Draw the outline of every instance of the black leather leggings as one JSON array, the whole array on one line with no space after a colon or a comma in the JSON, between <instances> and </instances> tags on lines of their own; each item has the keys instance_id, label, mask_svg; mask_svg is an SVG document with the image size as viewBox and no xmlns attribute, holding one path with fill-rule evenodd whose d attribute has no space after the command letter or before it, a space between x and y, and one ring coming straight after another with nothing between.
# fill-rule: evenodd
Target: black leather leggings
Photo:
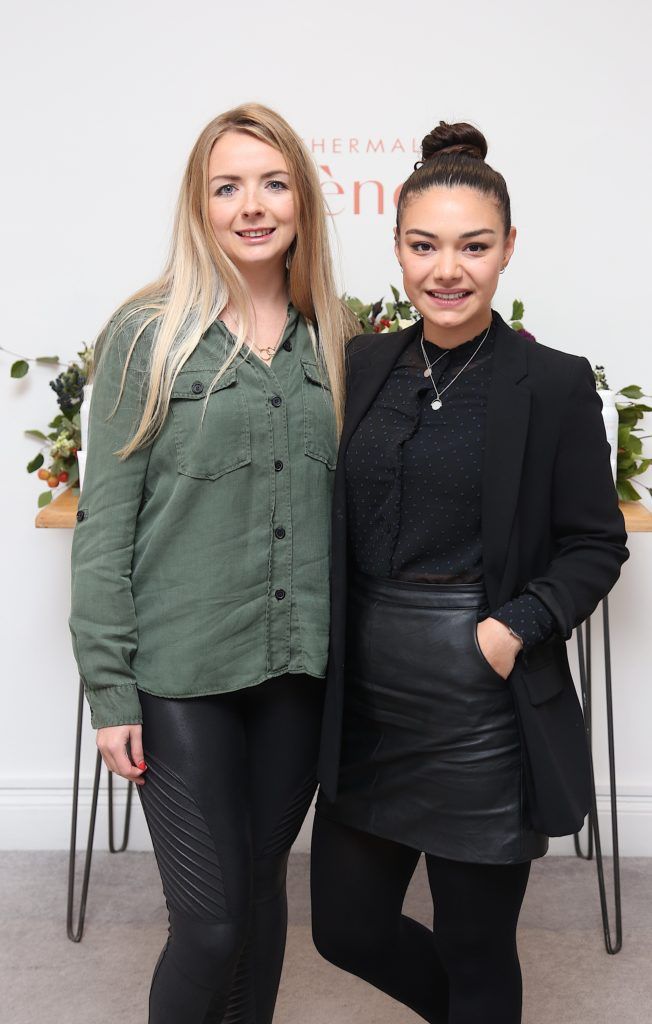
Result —
<instances>
[{"instance_id":1,"label":"black leather leggings","mask_svg":"<svg viewBox=\"0 0 652 1024\"><path fill-rule=\"evenodd\" d=\"M144 750L148 767L145 784L139 790L161 876L169 915L169 937L155 970L151 988L149 1024L267 1024L272 1020L284 954L287 920L285 883L288 855L313 797L324 682L302 675L287 675L232 693L185 699L158 698L141 692Z\"/></svg>"},{"instance_id":2,"label":"black leather leggings","mask_svg":"<svg viewBox=\"0 0 652 1024\"><path fill-rule=\"evenodd\" d=\"M431 1024L518 1024L521 1020L522 985L516 943L516 926L529 875L530 862L504 865L465 863L427 855L426 861L434 908L433 930L402 914L403 899L420 856L419 852L394 841L383 839L315 814L311 871L313 936L318 952L337 966L361 978L403 1003Z\"/></svg>"}]
</instances>

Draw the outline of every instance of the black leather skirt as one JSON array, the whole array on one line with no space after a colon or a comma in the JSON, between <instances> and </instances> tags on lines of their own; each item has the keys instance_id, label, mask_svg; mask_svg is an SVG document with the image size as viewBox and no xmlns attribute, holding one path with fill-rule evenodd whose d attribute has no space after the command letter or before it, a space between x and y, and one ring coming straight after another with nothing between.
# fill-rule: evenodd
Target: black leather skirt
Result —
<instances>
[{"instance_id":1,"label":"black leather skirt","mask_svg":"<svg viewBox=\"0 0 652 1024\"><path fill-rule=\"evenodd\" d=\"M318 812L354 827L434 855L458 861L501 864L521 862L545 855L548 838L532 831L524 820L520 739L509 686L484 659L477 642L476 623L488 614L483 584L433 585L374 578L357 574L349 598L345 702L338 796L333 803L320 794Z\"/></svg>"}]
</instances>

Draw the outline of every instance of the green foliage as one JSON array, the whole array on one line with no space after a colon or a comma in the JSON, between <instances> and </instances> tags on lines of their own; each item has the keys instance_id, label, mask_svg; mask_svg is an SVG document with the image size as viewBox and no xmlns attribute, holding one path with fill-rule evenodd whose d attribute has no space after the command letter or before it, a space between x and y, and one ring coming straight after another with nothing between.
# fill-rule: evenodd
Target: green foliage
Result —
<instances>
[{"instance_id":1,"label":"green foliage","mask_svg":"<svg viewBox=\"0 0 652 1024\"><path fill-rule=\"evenodd\" d=\"M523 303L521 300L515 299L513 303L511 318L510 318L513 327L515 322L519 322L523 319L525 308ZM513 328L517 330L522 329L522 323L519 328L515 327Z\"/></svg>"},{"instance_id":2,"label":"green foliage","mask_svg":"<svg viewBox=\"0 0 652 1024\"><path fill-rule=\"evenodd\" d=\"M344 301L348 307L358 319L362 333L393 333L407 326L418 318L418 313L411 305L409 301L402 299L396 286L390 285L394 301L385 303L383 298L373 303L366 304L356 297L344 295Z\"/></svg>"},{"instance_id":3,"label":"green foliage","mask_svg":"<svg viewBox=\"0 0 652 1024\"><path fill-rule=\"evenodd\" d=\"M62 372L49 384L56 394L59 411L48 425L48 431L33 429L25 431L25 435L41 443L41 451L29 461L26 468L28 473L34 473L46 465L50 477L58 477L62 474L67 474L67 480L59 482L60 490L76 485L80 479L76 455L81 443L79 411L83 400L83 389L89 373L93 353L91 347L85 346L78 354L78 359L64 366ZM45 366L61 366L58 356L40 356L35 358L20 358L11 365L10 375L18 380L28 374L30 362ZM57 488L53 487L42 493L38 499L39 509L48 504L57 493Z\"/></svg>"},{"instance_id":4,"label":"green foliage","mask_svg":"<svg viewBox=\"0 0 652 1024\"><path fill-rule=\"evenodd\" d=\"M652 458L646 457L643 452L643 442L649 435L643 434L643 427L639 425L647 413L652 412L652 407L637 400L646 397L641 387L637 385L630 385L621 389L617 394L628 400L624 402L616 402L619 419L616 487L620 499L626 501L640 501L641 495L631 481L644 488L652 495L652 489L641 483L640 478L652 464Z\"/></svg>"}]
</instances>

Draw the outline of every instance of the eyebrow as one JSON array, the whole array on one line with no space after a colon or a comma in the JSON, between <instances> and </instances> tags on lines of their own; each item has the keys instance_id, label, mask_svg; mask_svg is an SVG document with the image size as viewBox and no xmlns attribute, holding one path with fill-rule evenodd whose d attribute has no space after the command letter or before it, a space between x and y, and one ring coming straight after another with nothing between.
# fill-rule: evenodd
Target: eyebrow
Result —
<instances>
[{"instance_id":1,"label":"eyebrow","mask_svg":"<svg viewBox=\"0 0 652 1024\"><path fill-rule=\"evenodd\" d=\"M459 237L459 239L469 239L484 234L490 234L494 235L497 233L492 229L484 228L463 233ZM409 234L416 234L423 235L434 240L438 240L438 236L431 232L420 229L409 229L404 233Z\"/></svg>"},{"instance_id":2,"label":"eyebrow","mask_svg":"<svg viewBox=\"0 0 652 1024\"><path fill-rule=\"evenodd\" d=\"M217 174L210 179L209 184L219 179L223 180L227 180L231 182L238 182L242 181L242 177L238 175ZM266 172L260 176L261 180L282 176L289 177L289 172L284 170L273 170Z\"/></svg>"}]
</instances>

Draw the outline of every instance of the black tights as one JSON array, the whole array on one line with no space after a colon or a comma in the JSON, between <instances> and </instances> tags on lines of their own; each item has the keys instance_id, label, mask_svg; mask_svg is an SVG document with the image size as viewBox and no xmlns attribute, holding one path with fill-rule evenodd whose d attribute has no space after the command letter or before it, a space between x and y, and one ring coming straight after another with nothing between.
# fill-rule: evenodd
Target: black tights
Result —
<instances>
[{"instance_id":1,"label":"black tights","mask_svg":"<svg viewBox=\"0 0 652 1024\"><path fill-rule=\"evenodd\" d=\"M420 855L409 847L365 833L330 820L318 813L315 818L311 868L313 939L319 952L335 965L363 979L403 1003L432 1024L518 1024L521 1019L522 985L515 937L518 918L529 875L530 862L508 865L486 865L457 862L429 855L425 856L434 908L433 931L402 914L403 900Z\"/></svg>"},{"instance_id":2,"label":"black tights","mask_svg":"<svg viewBox=\"0 0 652 1024\"><path fill-rule=\"evenodd\" d=\"M159 868L169 913L169 938L155 969L150 996L149 1024L268 1024L272 1020L285 949L287 910L285 884L288 855L314 794L323 690L323 682L301 675L286 675L237 692L189 699L165 699L142 693L144 751L148 769L140 793Z\"/></svg>"}]
</instances>

